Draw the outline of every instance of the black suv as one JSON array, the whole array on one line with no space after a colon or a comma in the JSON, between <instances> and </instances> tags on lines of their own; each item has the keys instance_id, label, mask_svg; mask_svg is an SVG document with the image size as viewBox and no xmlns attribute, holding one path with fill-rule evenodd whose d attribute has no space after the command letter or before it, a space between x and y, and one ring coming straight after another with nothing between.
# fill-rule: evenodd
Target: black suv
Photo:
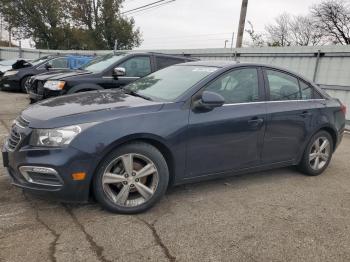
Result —
<instances>
[{"instance_id":1,"label":"black suv","mask_svg":"<svg viewBox=\"0 0 350 262\"><path fill-rule=\"evenodd\" d=\"M28 82L27 89L32 103L41 100L51 97L80 92L114 88L119 88L151 73L172 65L197 60L183 56L178 56L155 53L135 53L120 52L104 55L94 60L77 70L73 70L64 72L48 72L31 78Z\"/></svg>"}]
</instances>

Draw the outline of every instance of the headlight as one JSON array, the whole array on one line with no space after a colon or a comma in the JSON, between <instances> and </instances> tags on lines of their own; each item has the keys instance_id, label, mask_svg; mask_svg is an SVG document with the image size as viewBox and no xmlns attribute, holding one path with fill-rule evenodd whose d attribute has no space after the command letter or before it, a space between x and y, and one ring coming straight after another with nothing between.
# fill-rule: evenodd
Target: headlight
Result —
<instances>
[{"instance_id":1,"label":"headlight","mask_svg":"<svg viewBox=\"0 0 350 262\"><path fill-rule=\"evenodd\" d=\"M4 76L8 76L15 75L19 72L18 71L8 70L10 71L6 71L4 74Z\"/></svg>"},{"instance_id":2,"label":"headlight","mask_svg":"<svg viewBox=\"0 0 350 262\"><path fill-rule=\"evenodd\" d=\"M65 83L64 81L48 80L50 81L46 81L44 85L44 88L46 88L50 90L62 90L64 87Z\"/></svg>"},{"instance_id":3,"label":"headlight","mask_svg":"<svg viewBox=\"0 0 350 262\"><path fill-rule=\"evenodd\" d=\"M69 145L74 138L82 131L81 127L77 125L73 126L71 126L54 129L34 129L30 140L30 145L34 146L57 147Z\"/></svg>"}]
</instances>

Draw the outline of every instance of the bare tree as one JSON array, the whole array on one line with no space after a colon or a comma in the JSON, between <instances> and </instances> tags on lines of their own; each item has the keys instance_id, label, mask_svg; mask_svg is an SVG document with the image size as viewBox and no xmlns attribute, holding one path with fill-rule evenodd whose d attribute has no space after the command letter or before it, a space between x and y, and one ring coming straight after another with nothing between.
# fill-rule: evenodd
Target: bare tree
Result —
<instances>
[{"instance_id":1,"label":"bare tree","mask_svg":"<svg viewBox=\"0 0 350 262\"><path fill-rule=\"evenodd\" d=\"M315 5L311 8L311 13L315 21L315 25L330 41L334 43L346 45L350 44L350 8L348 3L341 0L325 0L319 4Z\"/></svg>"},{"instance_id":2,"label":"bare tree","mask_svg":"<svg viewBox=\"0 0 350 262\"><path fill-rule=\"evenodd\" d=\"M256 47L261 47L265 45L265 41L262 34L256 32L254 29L253 25L251 21L248 21L249 28L244 31L250 36L251 42L252 43L248 43L248 45Z\"/></svg>"},{"instance_id":3,"label":"bare tree","mask_svg":"<svg viewBox=\"0 0 350 262\"><path fill-rule=\"evenodd\" d=\"M290 38L291 38L292 45L303 46L307 46L312 45L310 46L320 45L324 44L325 40L321 31L318 27L315 26L315 24L310 16L304 16L300 15L298 16L293 16L289 23Z\"/></svg>"},{"instance_id":4,"label":"bare tree","mask_svg":"<svg viewBox=\"0 0 350 262\"><path fill-rule=\"evenodd\" d=\"M273 46L289 46L292 44L290 28L291 17L288 13L284 13L279 16L275 18L275 20L274 24L270 24L265 27L266 32L267 30L268 45Z\"/></svg>"}]
</instances>

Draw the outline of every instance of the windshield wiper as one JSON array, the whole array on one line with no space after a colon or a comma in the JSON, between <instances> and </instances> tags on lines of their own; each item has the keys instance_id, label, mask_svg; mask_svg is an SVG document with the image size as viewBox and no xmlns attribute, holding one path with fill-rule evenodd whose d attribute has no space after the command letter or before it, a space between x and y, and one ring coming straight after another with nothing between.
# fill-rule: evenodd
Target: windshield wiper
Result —
<instances>
[{"instance_id":1,"label":"windshield wiper","mask_svg":"<svg viewBox=\"0 0 350 262\"><path fill-rule=\"evenodd\" d=\"M121 89L127 94L138 97L142 98L146 100L153 101L152 98L138 93L132 90L122 87Z\"/></svg>"}]
</instances>

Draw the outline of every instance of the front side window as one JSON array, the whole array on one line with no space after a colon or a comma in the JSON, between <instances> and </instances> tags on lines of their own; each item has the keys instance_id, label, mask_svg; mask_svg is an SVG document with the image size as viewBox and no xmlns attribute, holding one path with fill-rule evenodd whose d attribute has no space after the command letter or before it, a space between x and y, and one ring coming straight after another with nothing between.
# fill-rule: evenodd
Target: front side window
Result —
<instances>
[{"instance_id":1,"label":"front side window","mask_svg":"<svg viewBox=\"0 0 350 262\"><path fill-rule=\"evenodd\" d=\"M99 73L105 70L123 58L128 54L125 53L119 53L115 54L108 54L97 58L91 61L87 64L81 67L81 69L89 71L95 73Z\"/></svg>"},{"instance_id":2,"label":"front side window","mask_svg":"<svg viewBox=\"0 0 350 262\"><path fill-rule=\"evenodd\" d=\"M68 66L68 62L66 58L57 58L55 59L54 59L50 61L49 60L49 64L53 67L51 68L67 68Z\"/></svg>"},{"instance_id":3,"label":"front side window","mask_svg":"<svg viewBox=\"0 0 350 262\"><path fill-rule=\"evenodd\" d=\"M147 75L151 73L151 64L150 57L146 56L142 57L135 57L128 60L119 65L118 67L122 67L125 68L127 77L142 77Z\"/></svg>"},{"instance_id":4,"label":"front side window","mask_svg":"<svg viewBox=\"0 0 350 262\"><path fill-rule=\"evenodd\" d=\"M244 68L242 69L237 69L221 76L215 80L206 87L205 90L217 93L221 95L225 99L225 103L241 103L259 101L259 91L258 76L257 69L253 68Z\"/></svg>"},{"instance_id":5,"label":"front side window","mask_svg":"<svg viewBox=\"0 0 350 262\"><path fill-rule=\"evenodd\" d=\"M266 73L269 85L270 96L270 100L274 101L287 100L295 100L300 99L300 95L298 79L287 74L272 70L266 70Z\"/></svg>"}]
</instances>

